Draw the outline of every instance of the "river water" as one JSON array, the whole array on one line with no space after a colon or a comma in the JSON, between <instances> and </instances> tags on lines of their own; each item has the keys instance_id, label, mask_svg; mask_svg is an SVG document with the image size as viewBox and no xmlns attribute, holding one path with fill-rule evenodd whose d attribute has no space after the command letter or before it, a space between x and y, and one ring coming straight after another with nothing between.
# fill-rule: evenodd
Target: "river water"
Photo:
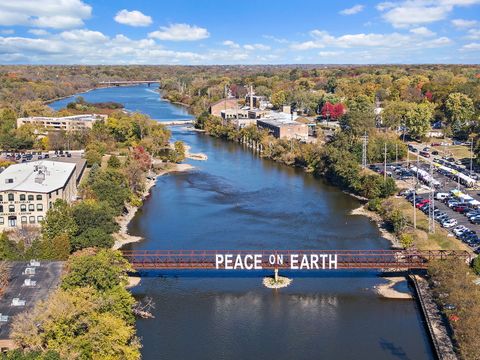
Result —
<instances>
[{"instance_id":1,"label":"river water","mask_svg":"<svg viewBox=\"0 0 480 360\"><path fill-rule=\"evenodd\" d=\"M203 271L154 273L142 279L141 284L132 290L138 299L149 297L155 302L154 319L137 320L138 335L142 338L144 359L366 359L433 359L432 351L414 301L383 299L373 292L373 287L383 282L374 272L357 271L347 272L283 273L293 278L293 282L287 289L271 290L262 287L260 273ZM262 159L241 146L177 127L172 127L172 137L190 144L193 152L202 152L208 155L208 161L188 161L196 168L191 172L160 177L148 198L129 226L130 234L144 236L144 241L128 245L132 249L387 249L390 243L380 237L377 227L365 217L350 215L351 210L360 205L353 198L301 171ZM129 110L139 110L160 121L189 118L184 109L163 101L146 86L138 86L95 90L82 95L89 101L116 101L124 103ZM65 106L67 99L52 104L53 109Z\"/></svg>"}]
</instances>

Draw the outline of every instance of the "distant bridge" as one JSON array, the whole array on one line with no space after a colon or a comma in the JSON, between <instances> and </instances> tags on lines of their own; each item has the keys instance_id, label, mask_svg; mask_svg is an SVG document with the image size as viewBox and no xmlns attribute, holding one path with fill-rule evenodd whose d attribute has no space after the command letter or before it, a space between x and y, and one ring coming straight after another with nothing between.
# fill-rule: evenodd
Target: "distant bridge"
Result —
<instances>
[{"instance_id":1,"label":"distant bridge","mask_svg":"<svg viewBox=\"0 0 480 360\"><path fill-rule=\"evenodd\" d=\"M133 85L140 84L146 84L149 86L154 83L159 83L159 80L120 80L118 81L102 81L98 83L99 85L110 86Z\"/></svg>"},{"instance_id":2,"label":"distant bridge","mask_svg":"<svg viewBox=\"0 0 480 360\"><path fill-rule=\"evenodd\" d=\"M123 254L135 270L145 270L166 269L171 270L194 269L218 269L227 270L234 269L253 270L272 269L305 270L353 269L406 270L427 269L430 261L437 260L459 258L466 262L471 260L471 255L466 251L439 250L301 250L184 250L124 250Z\"/></svg>"}]
</instances>

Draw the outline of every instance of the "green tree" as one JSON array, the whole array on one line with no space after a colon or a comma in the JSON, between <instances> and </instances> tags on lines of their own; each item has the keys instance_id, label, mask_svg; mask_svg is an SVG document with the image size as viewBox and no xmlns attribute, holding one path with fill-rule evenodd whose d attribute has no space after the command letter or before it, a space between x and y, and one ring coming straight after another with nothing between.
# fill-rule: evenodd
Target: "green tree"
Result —
<instances>
[{"instance_id":1,"label":"green tree","mask_svg":"<svg viewBox=\"0 0 480 360\"><path fill-rule=\"evenodd\" d=\"M467 95L460 93L451 93L447 98L445 105L445 110L449 125L450 125L455 132L463 130L473 119L474 112L474 108L473 101Z\"/></svg>"},{"instance_id":2,"label":"green tree","mask_svg":"<svg viewBox=\"0 0 480 360\"><path fill-rule=\"evenodd\" d=\"M102 154L96 150L92 149L88 150L87 150L85 154L85 157L87 164L89 167L95 165L93 164L97 164L100 165L102 161Z\"/></svg>"},{"instance_id":3,"label":"green tree","mask_svg":"<svg viewBox=\"0 0 480 360\"><path fill-rule=\"evenodd\" d=\"M400 235L400 242L401 246L405 249L411 248L412 247L414 243L414 239L412 234L406 233L404 233Z\"/></svg>"},{"instance_id":4,"label":"green tree","mask_svg":"<svg viewBox=\"0 0 480 360\"><path fill-rule=\"evenodd\" d=\"M423 103L412 105L406 114L406 124L408 131L409 135L416 138L420 138L425 136L427 132L430 128L430 123L433 118L434 110L434 105L431 103L423 102Z\"/></svg>"},{"instance_id":5,"label":"green tree","mask_svg":"<svg viewBox=\"0 0 480 360\"><path fill-rule=\"evenodd\" d=\"M169 160L172 162L178 163L182 162L185 158L185 152L186 152L184 143L181 141L175 141L174 146L174 148L170 150L169 155Z\"/></svg>"},{"instance_id":6,"label":"green tree","mask_svg":"<svg viewBox=\"0 0 480 360\"><path fill-rule=\"evenodd\" d=\"M480 275L480 256L478 256L473 260L472 267L474 272L478 275Z\"/></svg>"},{"instance_id":7,"label":"green tree","mask_svg":"<svg viewBox=\"0 0 480 360\"><path fill-rule=\"evenodd\" d=\"M45 218L42 224L41 234L43 239L53 239L60 235L65 234L69 240L71 236L72 236L78 231L78 227L73 218L71 208L64 200L57 199L54 203L51 209L47 211Z\"/></svg>"},{"instance_id":8,"label":"green tree","mask_svg":"<svg viewBox=\"0 0 480 360\"><path fill-rule=\"evenodd\" d=\"M118 286L123 286L127 284L127 272L132 270L130 265L119 251L106 250L100 250L93 256L87 253L71 257L67 263L68 272L63 279L62 284L62 289L72 289L78 287L92 287L99 291L106 291L114 288Z\"/></svg>"},{"instance_id":9,"label":"green tree","mask_svg":"<svg viewBox=\"0 0 480 360\"><path fill-rule=\"evenodd\" d=\"M271 101L273 106L278 109L282 107L283 105L287 105L287 97L285 91L281 90L274 92L271 97Z\"/></svg>"},{"instance_id":10,"label":"green tree","mask_svg":"<svg viewBox=\"0 0 480 360\"><path fill-rule=\"evenodd\" d=\"M117 169L121 167L121 163L118 157L114 155L111 155L107 163L108 167L115 168Z\"/></svg>"}]
</instances>

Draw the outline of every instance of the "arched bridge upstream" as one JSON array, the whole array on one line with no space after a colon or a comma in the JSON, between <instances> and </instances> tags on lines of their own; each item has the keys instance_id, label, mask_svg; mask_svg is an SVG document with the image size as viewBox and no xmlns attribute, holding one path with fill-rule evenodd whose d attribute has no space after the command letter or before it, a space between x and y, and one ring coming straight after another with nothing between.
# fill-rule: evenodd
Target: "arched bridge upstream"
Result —
<instances>
[{"instance_id":1,"label":"arched bridge upstream","mask_svg":"<svg viewBox=\"0 0 480 360\"><path fill-rule=\"evenodd\" d=\"M466 262L471 261L471 254L466 251L440 250L307 250L123 250L123 254L135 270L180 270L184 269L257 270L267 269L310 270L365 269L375 269L388 271L397 270L412 270L427 269L429 262L434 260L453 259L461 259Z\"/></svg>"}]
</instances>

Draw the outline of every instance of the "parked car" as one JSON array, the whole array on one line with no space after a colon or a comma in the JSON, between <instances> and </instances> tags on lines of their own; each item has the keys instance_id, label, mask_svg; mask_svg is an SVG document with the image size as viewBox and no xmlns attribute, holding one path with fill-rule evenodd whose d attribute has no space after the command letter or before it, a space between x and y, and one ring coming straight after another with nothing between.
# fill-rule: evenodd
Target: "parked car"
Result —
<instances>
[{"instance_id":1,"label":"parked car","mask_svg":"<svg viewBox=\"0 0 480 360\"><path fill-rule=\"evenodd\" d=\"M447 220L441 223L442 227L446 228L450 228L458 224L457 220L455 219L451 219Z\"/></svg>"},{"instance_id":2,"label":"parked car","mask_svg":"<svg viewBox=\"0 0 480 360\"><path fill-rule=\"evenodd\" d=\"M430 158L430 153L429 153L425 151L420 151L420 155L427 158Z\"/></svg>"},{"instance_id":3,"label":"parked car","mask_svg":"<svg viewBox=\"0 0 480 360\"><path fill-rule=\"evenodd\" d=\"M436 199L439 200L443 200L449 197L449 194L447 193L437 193L435 196Z\"/></svg>"}]
</instances>

